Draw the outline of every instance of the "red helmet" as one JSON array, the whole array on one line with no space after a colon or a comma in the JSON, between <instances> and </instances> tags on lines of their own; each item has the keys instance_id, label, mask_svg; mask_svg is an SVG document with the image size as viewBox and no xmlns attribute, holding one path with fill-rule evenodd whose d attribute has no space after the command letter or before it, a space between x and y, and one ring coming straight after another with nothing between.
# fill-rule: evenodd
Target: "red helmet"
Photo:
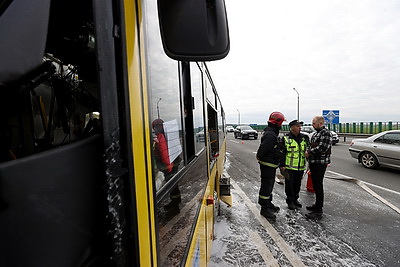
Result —
<instances>
[{"instance_id":1,"label":"red helmet","mask_svg":"<svg viewBox=\"0 0 400 267\"><path fill-rule=\"evenodd\" d=\"M164 121L161 119L155 119L152 123L152 127L155 128L157 126L163 126Z\"/></svg>"},{"instance_id":2,"label":"red helmet","mask_svg":"<svg viewBox=\"0 0 400 267\"><path fill-rule=\"evenodd\" d=\"M284 120L285 122L285 118L284 115L280 112L272 112L269 117L268 123L269 122L278 126L281 126L283 122Z\"/></svg>"}]
</instances>

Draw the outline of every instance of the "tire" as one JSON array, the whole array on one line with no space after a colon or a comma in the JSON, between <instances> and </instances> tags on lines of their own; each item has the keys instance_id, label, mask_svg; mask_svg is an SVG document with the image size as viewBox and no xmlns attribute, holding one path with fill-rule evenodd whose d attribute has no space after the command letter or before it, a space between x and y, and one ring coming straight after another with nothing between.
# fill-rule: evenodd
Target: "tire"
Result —
<instances>
[{"instance_id":1,"label":"tire","mask_svg":"<svg viewBox=\"0 0 400 267\"><path fill-rule=\"evenodd\" d=\"M371 169L376 169L379 165L377 158L372 153L368 152L363 152L360 156L360 161L362 165L366 168Z\"/></svg>"}]
</instances>

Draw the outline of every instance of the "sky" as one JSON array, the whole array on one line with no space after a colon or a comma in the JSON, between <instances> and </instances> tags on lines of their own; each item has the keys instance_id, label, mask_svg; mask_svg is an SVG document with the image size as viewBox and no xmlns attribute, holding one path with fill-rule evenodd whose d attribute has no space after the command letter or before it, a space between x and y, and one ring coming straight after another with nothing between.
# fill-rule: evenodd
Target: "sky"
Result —
<instances>
[{"instance_id":1,"label":"sky","mask_svg":"<svg viewBox=\"0 0 400 267\"><path fill-rule=\"evenodd\" d=\"M339 110L339 119L340 123L351 122L372 122L387 121L400 122L400 1L396 0L334 0L284 0L280 1L260 0L225 0L227 11L230 36L230 51L226 59L207 63L225 110L227 124L237 124L240 115L240 124L265 124L270 112L281 111L289 122L297 117L297 94L293 87L298 91L300 102L299 118L309 124L315 115L322 115L322 110Z\"/></svg>"}]
</instances>

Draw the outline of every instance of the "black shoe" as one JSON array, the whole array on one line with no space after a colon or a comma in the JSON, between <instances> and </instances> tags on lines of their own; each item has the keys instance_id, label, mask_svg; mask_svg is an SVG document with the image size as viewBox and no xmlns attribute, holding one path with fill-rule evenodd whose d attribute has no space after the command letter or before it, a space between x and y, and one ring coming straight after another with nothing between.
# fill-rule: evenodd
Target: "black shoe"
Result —
<instances>
[{"instance_id":1,"label":"black shoe","mask_svg":"<svg viewBox=\"0 0 400 267\"><path fill-rule=\"evenodd\" d=\"M270 203L269 206L269 208L273 210L273 211L277 213L277 211L278 213L280 209L277 205L276 207L273 203Z\"/></svg>"},{"instance_id":2,"label":"black shoe","mask_svg":"<svg viewBox=\"0 0 400 267\"><path fill-rule=\"evenodd\" d=\"M306 206L306 209L310 211L316 211L320 209L322 209L316 206L317 205L313 205L311 206Z\"/></svg>"},{"instance_id":3,"label":"black shoe","mask_svg":"<svg viewBox=\"0 0 400 267\"><path fill-rule=\"evenodd\" d=\"M296 205L295 207L294 203L290 202L289 204L288 202L288 209L291 210L295 210L296 209Z\"/></svg>"},{"instance_id":4,"label":"black shoe","mask_svg":"<svg viewBox=\"0 0 400 267\"><path fill-rule=\"evenodd\" d=\"M305 217L308 219L316 219L318 220L322 218L323 216L323 212L313 211L307 214L305 214Z\"/></svg>"},{"instance_id":5,"label":"black shoe","mask_svg":"<svg viewBox=\"0 0 400 267\"><path fill-rule=\"evenodd\" d=\"M182 201L178 200L180 201L174 200L171 201L171 202L165 205L164 204L164 209L168 210L171 209L176 209L178 208L179 210L179 203Z\"/></svg>"},{"instance_id":6,"label":"black shoe","mask_svg":"<svg viewBox=\"0 0 400 267\"><path fill-rule=\"evenodd\" d=\"M302 208L302 204L300 203L296 200L294 203L294 206L297 208Z\"/></svg>"},{"instance_id":7,"label":"black shoe","mask_svg":"<svg viewBox=\"0 0 400 267\"><path fill-rule=\"evenodd\" d=\"M165 213L167 217L172 217L180 213L180 211L179 206L175 206L173 207L172 207L168 209L166 209L166 213Z\"/></svg>"},{"instance_id":8,"label":"black shoe","mask_svg":"<svg viewBox=\"0 0 400 267\"><path fill-rule=\"evenodd\" d=\"M274 213L274 212L275 211L270 208L262 207L260 213L261 215L270 220L275 221L276 219L276 217Z\"/></svg>"}]
</instances>

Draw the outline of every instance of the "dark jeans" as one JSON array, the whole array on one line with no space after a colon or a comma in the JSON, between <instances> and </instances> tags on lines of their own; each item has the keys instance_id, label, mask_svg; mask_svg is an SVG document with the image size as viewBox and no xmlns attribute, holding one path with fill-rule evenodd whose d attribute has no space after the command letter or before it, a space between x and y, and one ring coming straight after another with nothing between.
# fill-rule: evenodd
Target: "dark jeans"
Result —
<instances>
[{"instance_id":1,"label":"dark jeans","mask_svg":"<svg viewBox=\"0 0 400 267\"><path fill-rule=\"evenodd\" d=\"M326 164L309 164L309 169L310 167L312 181L314 190L315 190L316 199L315 206L322 209L324 200L323 180L324 176L327 166Z\"/></svg>"},{"instance_id":2,"label":"dark jeans","mask_svg":"<svg viewBox=\"0 0 400 267\"><path fill-rule=\"evenodd\" d=\"M286 201L289 205L289 203L293 203L297 201L299 197L299 194L301 186L301 182L304 172L305 171L288 170L287 171L289 175L289 179L285 178L285 185Z\"/></svg>"},{"instance_id":3,"label":"dark jeans","mask_svg":"<svg viewBox=\"0 0 400 267\"><path fill-rule=\"evenodd\" d=\"M258 202L261 206L266 207L270 206L272 199L272 193L275 181L276 169L277 168L270 167L263 165L260 164L261 178L261 186L259 192L259 198Z\"/></svg>"}]
</instances>

